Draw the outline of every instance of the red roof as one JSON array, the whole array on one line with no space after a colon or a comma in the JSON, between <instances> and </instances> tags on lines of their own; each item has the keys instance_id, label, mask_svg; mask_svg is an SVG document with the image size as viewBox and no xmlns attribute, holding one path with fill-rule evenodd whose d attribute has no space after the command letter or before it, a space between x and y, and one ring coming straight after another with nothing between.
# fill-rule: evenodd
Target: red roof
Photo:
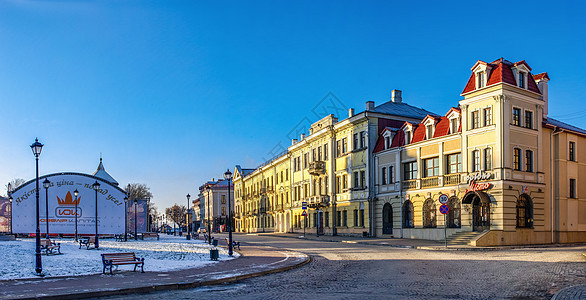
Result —
<instances>
[{"instance_id":1,"label":"red roof","mask_svg":"<svg viewBox=\"0 0 586 300\"><path fill-rule=\"evenodd\" d=\"M489 64L492 68L488 77L486 86L488 86L500 83L507 83L516 86L518 86L511 68L512 67L520 65L525 65L530 71L531 69L529 66L524 60L514 63L514 64L502 58L494 61ZM474 72L470 77L468 82L465 87L464 91L461 93L464 94L476 90L475 82L476 82ZM529 72L528 81L528 90L538 93L540 93L539 89L538 89L533 76ZM479 63L477 62L475 66Z\"/></svg>"},{"instance_id":2,"label":"red roof","mask_svg":"<svg viewBox=\"0 0 586 300\"><path fill-rule=\"evenodd\" d=\"M533 75L534 80L536 80L536 81L541 79L545 79L550 80L549 76L548 76L547 72L545 72L535 75Z\"/></svg>"}]
</instances>

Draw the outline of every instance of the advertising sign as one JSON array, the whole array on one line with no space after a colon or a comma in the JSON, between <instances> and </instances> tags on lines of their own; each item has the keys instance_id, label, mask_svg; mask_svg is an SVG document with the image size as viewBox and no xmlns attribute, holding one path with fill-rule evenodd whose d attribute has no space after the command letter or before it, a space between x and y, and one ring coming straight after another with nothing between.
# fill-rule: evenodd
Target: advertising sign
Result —
<instances>
[{"instance_id":1,"label":"advertising sign","mask_svg":"<svg viewBox=\"0 0 586 300\"><path fill-rule=\"evenodd\" d=\"M0 232L9 232L10 230L10 203L8 198L0 197Z\"/></svg>"},{"instance_id":2,"label":"advertising sign","mask_svg":"<svg viewBox=\"0 0 586 300\"><path fill-rule=\"evenodd\" d=\"M147 222L148 202L145 200L137 200L136 204L132 201L128 201L128 205L129 205L127 209L128 213L128 218L127 222L128 226L128 232L135 233L135 219L137 224L136 231L140 233L148 232L147 227Z\"/></svg>"},{"instance_id":3,"label":"advertising sign","mask_svg":"<svg viewBox=\"0 0 586 300\"><path fill-rule=\"evenodd\" d=\"M46 222L49 222L49 233L54 234L75 234L76 214L78 234L95 234L96 218L96 191L91 188L97 180L100 185L97 195L97 216L98 230L100 234L117 234L124 233L124 191L117 187L97 177L78 173L62 173L44 176L39 179L39 219L41 233L46 233ZM35 233L36 229L36 184L35 180L31 180L12 192L13 202L13 232L26 234ZM46 177L51 182L47 191L43 187L42 183ZM77 197L73 194L76 189L79 193ZM48 210L48 218L45 216Z\"/></svg>"}]
</instances>

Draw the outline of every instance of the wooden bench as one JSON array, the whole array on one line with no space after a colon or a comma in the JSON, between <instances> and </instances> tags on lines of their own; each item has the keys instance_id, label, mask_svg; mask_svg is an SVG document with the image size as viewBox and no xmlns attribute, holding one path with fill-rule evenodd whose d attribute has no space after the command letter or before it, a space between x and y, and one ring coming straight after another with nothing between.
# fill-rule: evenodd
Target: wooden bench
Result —
<instances>
[{"instance_id":1,"label":"wooden bench","mask_svg":"<svg viewBox=\"0 0 586 300\"><path fill-rule=\"evenodd\" d=\"M41 249L41 251L44 251L46 255L53 254L62 254L60 251L60 243L57 243L53 242L49 239L41 239L41 245L40 243ZM57 250L58 253L53 253L54 250Z\"/></svg>"},{"instance_id":2,"label":"wooden bench","mask_svg":"<svg viewBox=\"0 0 586 300\"><path fill-rule=\"evenodd\" d=\"M95 248L95 245L96 241L95 236L91 236L89 237L80 239L79 242L80 244L79 248L80 250L82 246L85 245L88 250L90 249L90 245L93 244Z\"/></svg>"},{"instance_id":3,"label":"wooden bench","mask_svg":"<svg viewBox=\"0 0 586 300\"><path fill-rule=\"evenodd\" d=\"M115 237L115 241L120 241L120 242L124 241L124 234L117 234L113 237Z\"/></svg>"},{"instance_id":4,"label":"wooden bench","mask_svg":"<svg viewBox=\"0 0 586 300\"><path fill-rule=\"evenodd\" d=\"M234 241L233 239L232 243L232 247L234 248L237 247L239 251L240 249L240 242ZM229 239L227 238L225 238L226 244L229 245Z\"/></svg>"},{"instance_id":5,"label":"wooden bench","mask_svg":"<svg viewBox=\"0 0 586 300\"><path fill-rule=\"evenodd\" d=\"M101 254L102 258L103 266L103 274L105 274L107 268L109 268L111 274L113 274L112 271L113 266L130 264L134 264L134 271L136 271L137 266L140 265L141 267L141 272L144 273L144 258L136 258L134 251L129 253L107 253Z\"/></svg>"},{"instance_id":6,"label":"wooden bench","mask_svg":"<svg viewBox=\"0 0 586 300\"><path fill-rule=\"evenodd\" d=\"M158 234L159 233L153 232L146 232L141 234L140 233L139 238L142 240L144 240L144 238L154 238L156 237L158 241L160 238Z\"/></svg>"}]
</instances>

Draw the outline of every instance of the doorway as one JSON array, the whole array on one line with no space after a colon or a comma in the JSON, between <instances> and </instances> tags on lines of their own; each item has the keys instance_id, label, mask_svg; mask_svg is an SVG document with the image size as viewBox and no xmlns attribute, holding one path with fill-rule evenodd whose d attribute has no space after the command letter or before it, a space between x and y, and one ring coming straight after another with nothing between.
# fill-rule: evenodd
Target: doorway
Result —
<instances>
[{"instance_id":1,"label":"doorway","mask_svg":"<svg viewBox=\"0 0 586 300\"><path fill-rule=\"evenodd\" d=\"M473 200L473 231L477 231L479 232L490 229L490 201L487 199L482 199L476 195Z\"/></svg>"},{"instance_id":2,"label":"doorway","mask_svg":"<svg viewBox=\"0 0 586 300\"><path fill-rule=\"evenodd\" d=\"M392 234L393 225L392 214L392 206L388 203L386 203L383 207L383 234Z\"/></svg>"}]
</instances>

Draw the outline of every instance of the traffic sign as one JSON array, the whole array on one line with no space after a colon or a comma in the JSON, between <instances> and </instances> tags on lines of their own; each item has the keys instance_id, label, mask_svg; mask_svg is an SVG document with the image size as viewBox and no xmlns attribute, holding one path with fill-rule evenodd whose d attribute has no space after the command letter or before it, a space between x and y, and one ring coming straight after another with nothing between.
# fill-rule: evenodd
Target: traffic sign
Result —
<instances>
[{"instance_id":1,"label":"traffic sign","mask_svg":"<svg viewBox=\"0 0 586 300\"><path fill-rule=\"evenodd\" d=\"M444 215L448 213L449 212L449 208L446 204L442 204L439 209L440 213L444 214Z\"/></svg>"},{"instance_id":2,"label":"traffic sign","mask_svg":"<svg viewBox=\"0 0 586 300\"><path fill-rule=\"evenodd\" d=\"M444 194L441 194L439 198L439 202L442 204L446 204L448 201L448 196Z\"/></svg>"},{"instance_id":3,"label":"traffic sign","mask_svg":"<svg viewBox=\"0 0 586 300\"><path fill-rule=\"evenodd\" d=\"M302 209L305 210L307 209L307 202L303 201L305 202L302 202Z\"/></svg>"},{"instance_id":4,"label":"traffic sign","mask_svg":"<svg viewBox=\"0 0 586 300\"><path fill-rule=\"evenodd\" d=\"M302 215L303 216L307 217L307 211L305 210L303 210Z\"/></svg>"}]
</instances>

